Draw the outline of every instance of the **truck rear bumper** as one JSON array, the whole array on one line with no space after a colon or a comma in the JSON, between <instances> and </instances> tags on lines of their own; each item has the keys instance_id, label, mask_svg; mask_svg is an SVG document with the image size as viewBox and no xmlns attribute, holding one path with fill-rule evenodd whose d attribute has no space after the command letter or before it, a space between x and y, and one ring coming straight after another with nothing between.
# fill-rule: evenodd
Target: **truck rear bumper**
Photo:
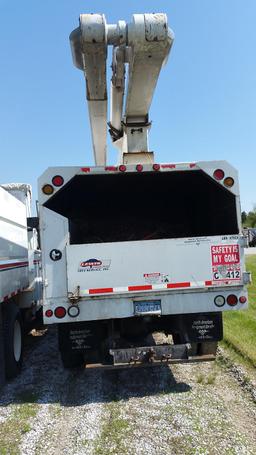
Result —
<instances>
[{"instance_id":1,"label":"truck rear bumper","mask_svg":"<svg viewBox=\"0 0 256 455\"><path fill-rule=\"evenodd\" d=\"M126 349L111 349L110 353L113 357L113 366L117 367L130 366L153 366L170 364L175 363L193 362L209 360L215 360L215 354L209 354L193 356L191 354L191 346L188 342L187 344L171 345L162 345L147 347L141 347Z\"/></svg>"},{"instance_id":2,"label":"truck rear bumper","mask_svg":"<svg viewBox=\"0 0 256 455\"><path fill-rule=\"evenodd\" d=\"M160 314L162 316L178 314L203 313L226 311L230 311L247 308L248 304L247 289L243 286L235 286L231 287L218 287L199 290L191 290L159 292L142 292L126 295L92 296L88 298L82 298L72 305L67 298L52 298L46 301L44 305L44 320L45 324L90 321L129 318L137 315L135 309L135 304L139 302L156 301L160 302L161 307ZM237 303L232 306L227 303L227 297L234 294L237 298ZM217 296L223 296L224 302L222 306L217 306L215 302ZM65 309L61 312L61 317L57 316L56 308L61 308ZM75 312L70 311L71 306L76 308ZM242 303L245 297L246 301Z\"/></svg>"},{"instance_id":3,"label":"truck rear bumper","mask_svg":"<svg viewBox=\"0 0 256 455\"><path fill-rule=\"evenodd\" d=\"M173 364L190 363L196 363L208 361L214 361L217 357L213 354L204 354L193 356L183 356L179 357L174 353L180 351L180 349L183 345L173 346L173 350L174 354L172 358L167 359L155 359L152 361L134 361L124 362L121 358L117 361L112 364L99 363L95 363L85 364L85 369L120 369L125 368L125 369L129 368L148 367L156 367L169 365Z\"/></svg>"}]
</instances>

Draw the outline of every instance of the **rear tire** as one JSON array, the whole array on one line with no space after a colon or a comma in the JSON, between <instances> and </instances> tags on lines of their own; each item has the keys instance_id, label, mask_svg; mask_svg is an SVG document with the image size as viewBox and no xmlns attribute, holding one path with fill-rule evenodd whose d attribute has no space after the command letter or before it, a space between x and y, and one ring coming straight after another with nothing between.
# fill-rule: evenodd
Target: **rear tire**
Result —
<instances>
[{"instance_id":1,"label":"rear tire","mask_svg":"<svg viewBox=\"0 0 256 455\"><path fill-rule=\"evenodd\" d=\"M4 305L3 310L3 320L4 342L5 364L6 379L11 379L17 376L20 371L22 366L23 354L23 327L21 314L19 309L13 301L10 301Z\"/></svg>"}]
</instances>

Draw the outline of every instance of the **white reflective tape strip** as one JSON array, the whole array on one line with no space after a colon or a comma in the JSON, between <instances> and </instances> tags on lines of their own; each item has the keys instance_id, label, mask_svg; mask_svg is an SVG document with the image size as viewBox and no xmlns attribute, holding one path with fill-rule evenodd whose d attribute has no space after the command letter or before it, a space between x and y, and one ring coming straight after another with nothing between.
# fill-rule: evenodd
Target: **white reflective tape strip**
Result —
<instances>
[{"instance_id":1,"label":"white reflective tape strip","mask_svg":"<svg viewBox=\"0 0 256 455\"><path fill-rule=\"evenodd\" d=\"M154 284L153 286L152 284L152 289L158 290L159 289L167 289L167 285L165 284Z\"/></svg>"},{"instance_id":2,"label":"white reflective tape strip","mask_svg":"<svg viewBox=\"0 0 256 455\"><path fill-rule=\"evenodd\" d=\"M119 287L117 288L113 288L113 292L117 293L120 292L128 292L128 287Z\"/></svg>"},{"instance_id":3,"label":"white reflective tape strip","mask_svg":"<svg viewBox=\"0 0 256 455\"><path fill-rule=\"evenodd\" d=\"M198 281L196 282L190 282L190 287L205 287L205 281Z\"/></svg>"},{"instance_id":4,"label":"white reflective tape strip","mask_svg":"<svg viewBox=\"0 0 256 455\"><path fill-rule=\"evenodd\" d=\"M113 288L109 287L101 288L94 288L82 290L80 292L81 297L89 295L105 294L109 293L118 294L116 293L137 292L144 292L171 289L194 288L200 288L207 287L213 283L209 281L198 281L196 282L187 282L186 285L182 283L171 283L161 284L145 285L147 284L141 285L132 285L124 287L117 287ZM104 290L108 290L105 292Z\"/></svg>"},{"instance_id":5,"label":"white reflective tape strip","mask_svg":"<svg viewBox=\"0 0 256 455\"><path fill-rule=\"evenodd\" d=\"M85 295L89 295L89 289L85 290L80 290L80 294L81 296Z\"/></svg>"}]
</instances>

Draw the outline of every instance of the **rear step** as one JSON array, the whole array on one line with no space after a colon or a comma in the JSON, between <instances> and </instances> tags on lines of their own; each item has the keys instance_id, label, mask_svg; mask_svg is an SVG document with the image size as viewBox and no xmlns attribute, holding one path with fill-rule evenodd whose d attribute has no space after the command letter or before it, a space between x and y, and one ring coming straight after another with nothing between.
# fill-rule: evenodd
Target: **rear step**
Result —
<instances>
[{"instance_id":1,"label":"rear step","mask_svg":"<svg viewBox=\"0 0 256 455\"><path fill-rule=\"evenodd\" d=\"M191 344L180 344L178 345L161 345L121 349L112 349L108 352L113 356L113 364L86 364L84 368L103 368L108 369L128 367L135 367L156 366L169 364L197 362L208 361L212 361L216 358L214 354L210 354L190 356Z\"/></svg>"}]
</instances>

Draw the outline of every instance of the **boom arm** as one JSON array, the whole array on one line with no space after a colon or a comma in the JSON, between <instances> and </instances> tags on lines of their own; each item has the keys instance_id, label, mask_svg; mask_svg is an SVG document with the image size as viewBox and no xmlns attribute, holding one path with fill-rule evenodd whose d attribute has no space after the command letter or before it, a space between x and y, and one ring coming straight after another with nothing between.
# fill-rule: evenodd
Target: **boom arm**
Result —
<instances>
[{"instance_id":1,"label":"boom arm","mask_svg":"<svg viewBox=\"0 0 256 455\"><path fill-rule=\"evenodd\" d=\"M123 21L107 25L104 15L94 14L81 14L80 19L80 26L72 32L70 36L72 55L75 66L84 71L86 82L88 103L95 159L97 165L104 165L106 161L107 119L107 94L106 71L107 45L113 45L112 77L111 88L110 134L114 143L120 150L120 162L129 162L130 156L135 159L134 153L139 154L144 153L145 159L152 159L148 145L148 132L150 125L148 118L149 111L154 92L161 68L166 61L174 38L173 33L168 27L166 14L134 14L132 23L127 24ZM126 88L126 100L124 108L125 81L125 65L129 64L129 76Z\"/></svg>"}]
</instances>

